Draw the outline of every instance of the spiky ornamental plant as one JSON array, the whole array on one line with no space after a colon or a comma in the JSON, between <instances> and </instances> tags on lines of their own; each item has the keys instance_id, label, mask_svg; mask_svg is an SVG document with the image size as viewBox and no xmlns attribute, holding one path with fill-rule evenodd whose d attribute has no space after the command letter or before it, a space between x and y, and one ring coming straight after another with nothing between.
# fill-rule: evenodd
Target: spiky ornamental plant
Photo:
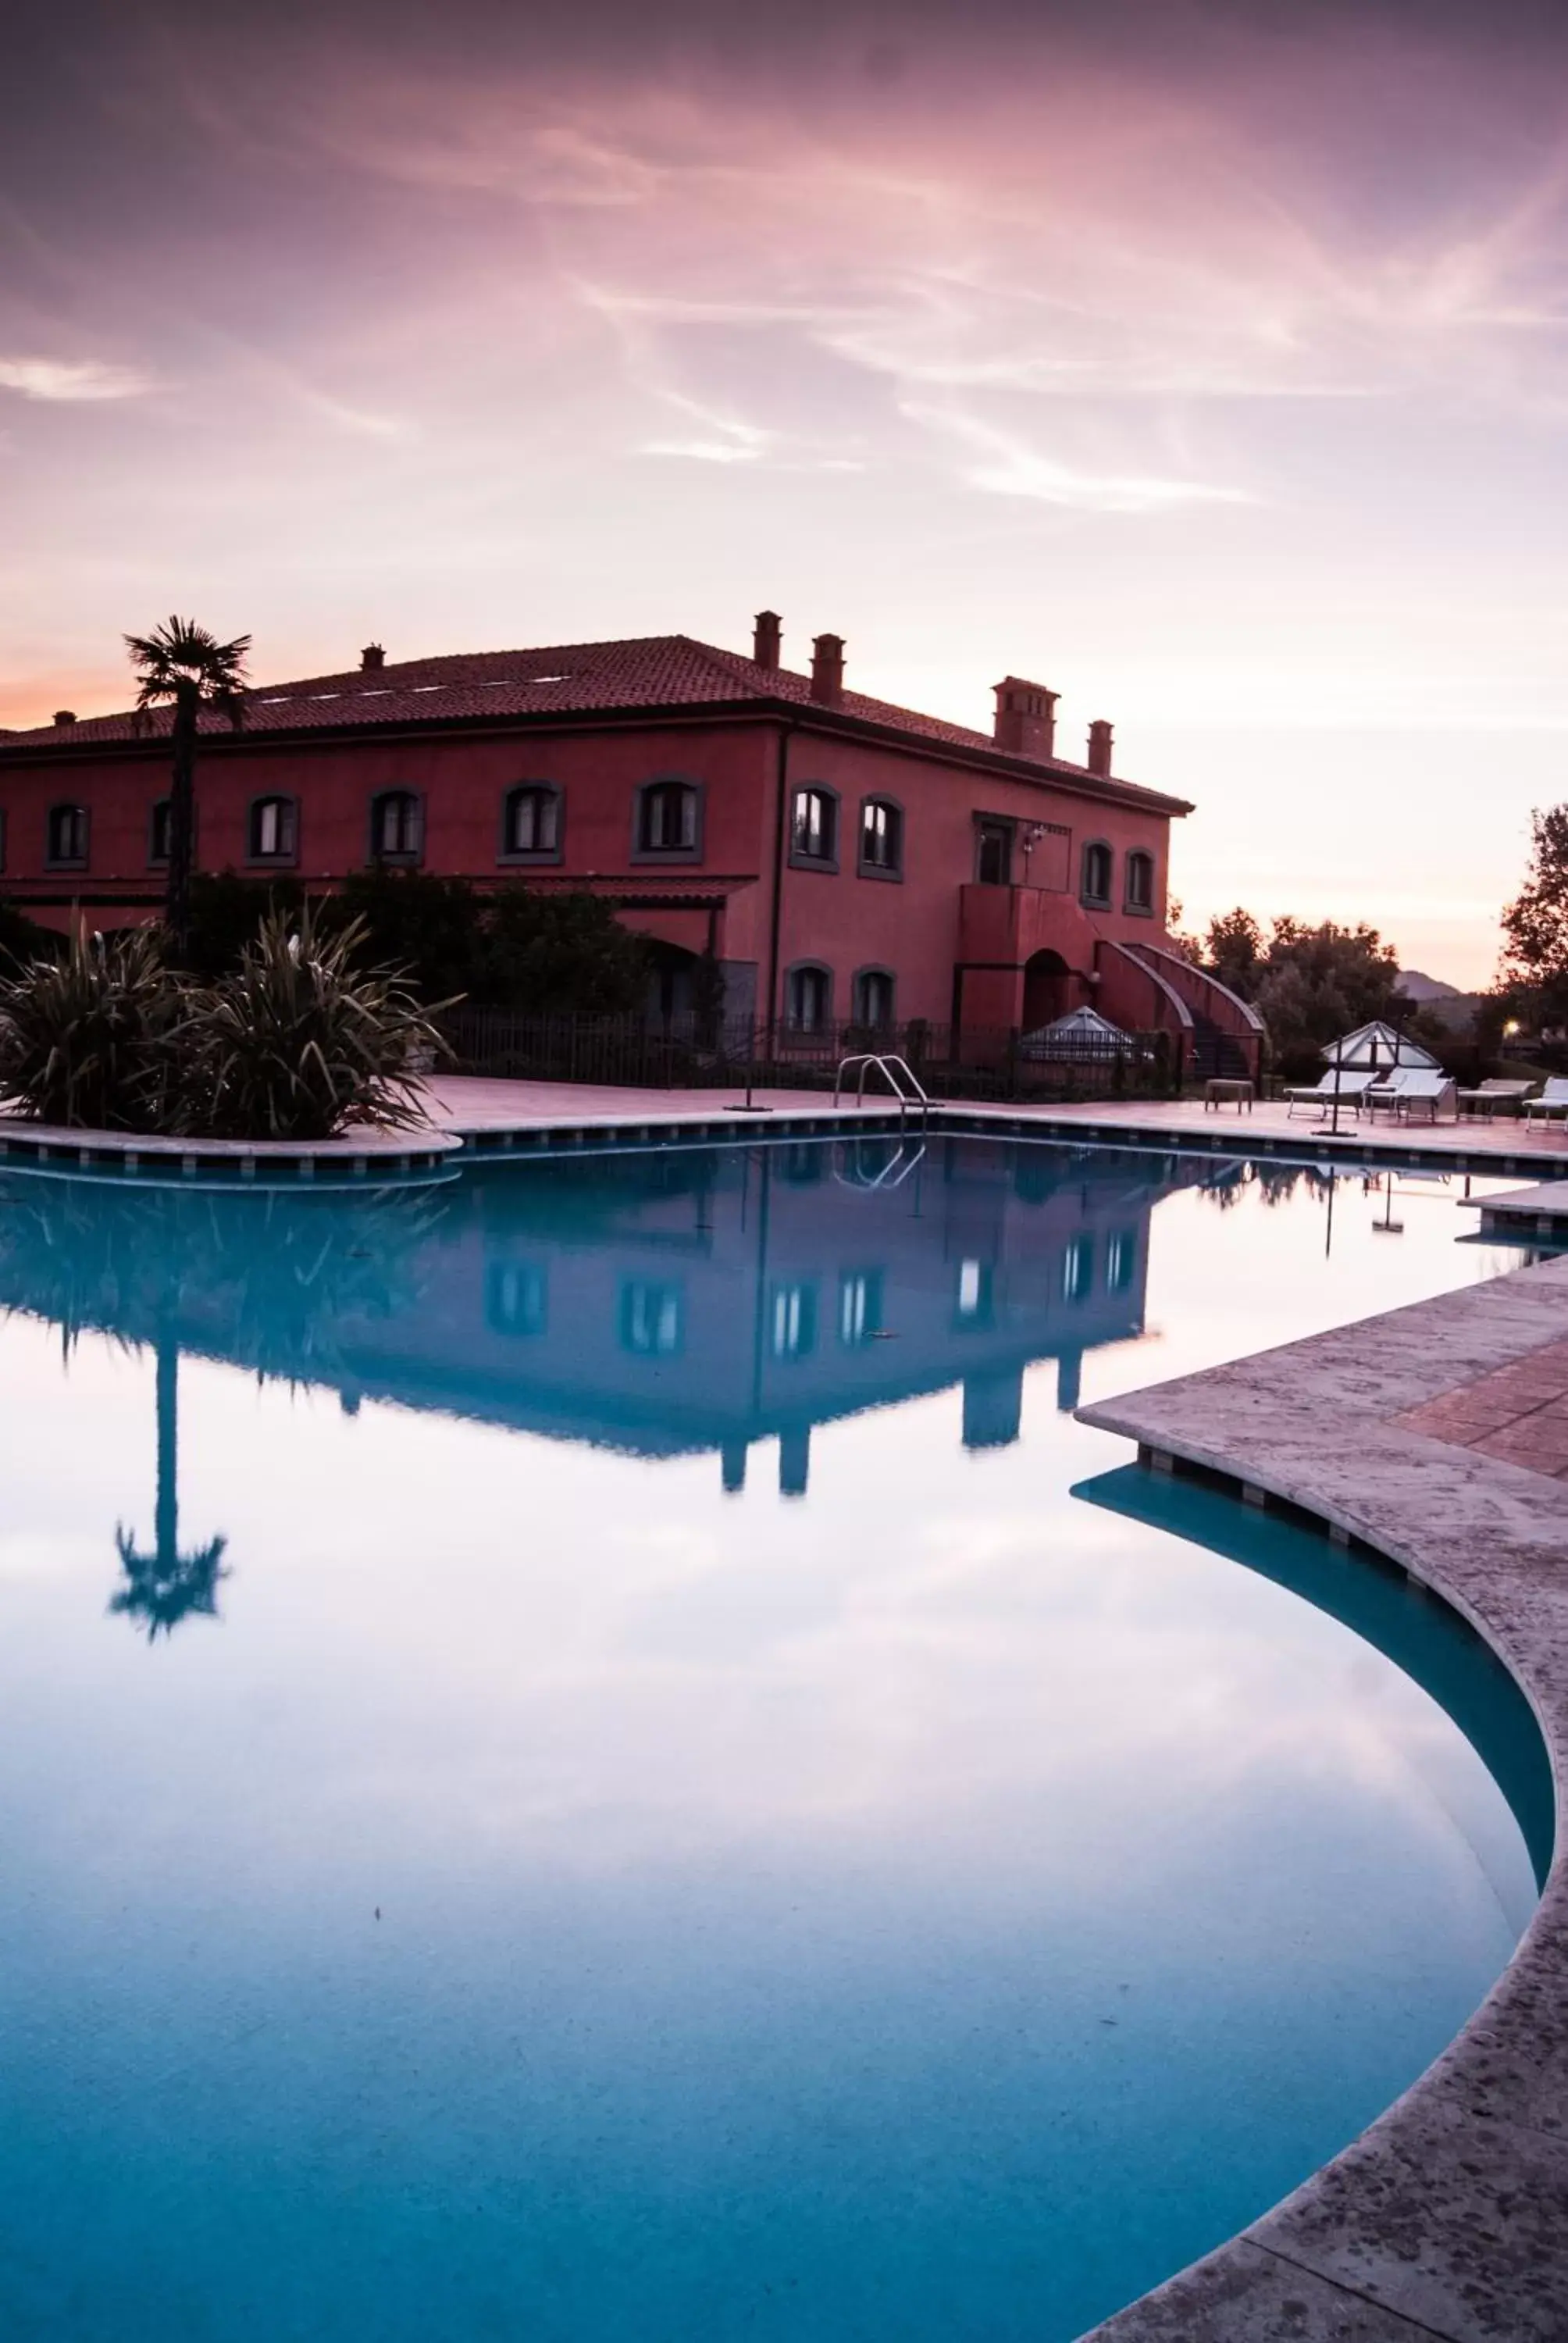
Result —
<instances>
[{"instance_id":1,"label":"spiky ornamental plant","mask_svg":"<svg viewBox=\"0 0 1568 2343\"><path fill-rule=\"evenodd\" d=\"M169 814L166 922L176 953L183 956L189 943L191 880L195 847L195 774L202 710L208 708L226 717L236 731L245 718L246 659L252 640L248 634L224 644L193 619L173 616L146 637L124 638L138 680L137 714L145 722L153 708L172 707L171 742L173 755Z\"/></svg>"},{"instance_id":2,"label":"spiky ornamental plant","mask_svg":"<svg viewBox=\"0 0 1568 2343\"><path fill-rule=\"evenodd\" d=\"M329 933L309 905L298 916L269 915L235 972L193 1001L186 1033L183 1128L214 1136L307 1141L329 1139L354 1122L411 1130L427 1123L413 1064L450 1056L438 1029L395 968L359 969L355 959L367 936L361 921Z\"/></svg>"},{"instance_id":3,"label":"spiky ornamental plant","mask_svg":"<svg viewBox=\"0 0 1568 2343\"><path fill-rule=\"evenodd\" d=\"M40 1121L75 1127L148 1131L165 1126L171 1113L175 1068L185 1012L183 991L164 961L162 934L140 926L108 937L76 935L62 959L27 961L11 977L0 977L0 1093Z\"/></svg>"}]
</instances>

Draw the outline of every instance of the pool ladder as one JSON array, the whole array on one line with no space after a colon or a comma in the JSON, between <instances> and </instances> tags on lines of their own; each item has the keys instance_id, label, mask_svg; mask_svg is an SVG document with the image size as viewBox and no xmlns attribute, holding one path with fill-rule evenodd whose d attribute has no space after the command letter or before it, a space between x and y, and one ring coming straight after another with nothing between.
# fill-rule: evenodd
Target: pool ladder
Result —
<instances>
[{"instance_id":1,"label":"pool ladder","mask_svg":"<svg viewBox=\"0 0 1568 2343\"><path fill-rule=\"evenodd\" d=\"M858 1104L864 1104L866 1077L874 1069L879 1072L899 1101L900 1124L910 1109L919 1107L922 1125L929 1117L930 1098L920 1082L901 1055L868 1052L848 1056L840 1061L836 1074L833 1103L837 1108L848 1074L858 1068L856 1096Z\"/></svg>"}]
</instances>

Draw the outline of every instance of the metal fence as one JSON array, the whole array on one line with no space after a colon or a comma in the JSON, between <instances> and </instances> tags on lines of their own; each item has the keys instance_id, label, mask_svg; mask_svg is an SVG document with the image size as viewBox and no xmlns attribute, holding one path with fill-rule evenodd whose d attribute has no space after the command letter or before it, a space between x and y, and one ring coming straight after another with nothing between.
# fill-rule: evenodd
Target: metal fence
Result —
<instances>
[{"instance_id":1,"label":"metal fence","mask_svg":"<svg viewBox=\"0 0 1568 2343\"><path fill-rule=\"evenodd\" d=\"M1182 1068L1175 1041L1165 1033L1081 1038L1056 1047L1007 1030L947 1027L920 1020L881 1030L843 1024L810 1032L692 1016L649 1021L640 1017L537 1016L464 1006L443 1021L460 1071L486 1076L648 1088L832 1088L839 1063L852 1053L875 1052L902 1056L930 1096L1001 1100L1167 1096L1180 1088ZM868 1096L886 1088L872 1069L865 1083Z\"/></svg>"}]
</instances>

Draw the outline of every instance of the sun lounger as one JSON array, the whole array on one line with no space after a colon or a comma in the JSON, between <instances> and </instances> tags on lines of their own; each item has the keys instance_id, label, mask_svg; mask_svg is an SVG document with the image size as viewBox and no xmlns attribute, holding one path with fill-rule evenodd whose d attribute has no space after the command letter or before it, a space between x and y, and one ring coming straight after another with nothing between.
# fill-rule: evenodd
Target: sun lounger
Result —
<instances>
[{"instance_id":1,"label":"sun lounger","mask_svg":"<svg viewBox=\"0 0 1568 2343\"><path fill-rule=\"evenodd\" d=\"M1342 1070L1337 1076L1332 1070L1316 1084L1309 1087L1287 1088L1284 1092L1290 1116L1293 1116L1297 1103L1307 1105L1313 1111L1328 1111L1333 1106L1337 1083L1339 1102L1342 1106L1359 1107L1374 1078L1371 1071Z\"/></svg>"},{"instance_id":2,"label":"sun lounger","mask_svg":"<svg viewBox=\"0 0 1568 2343\"><path fill-rule=\"evenodd\" d=\"M1568 1116L1568 1077L1555 1076L1548 1079L1539 1097L1526 1100L1523 1105L1525 1120L1548 1120Z\"/></svg>"},{"instance_id":3,"label":"sun lounger","mask_svg":"<svg viewBox=\"0 0 1568 2343\"><path fill-rule=\"evenodd\" d=\"M1498 1111L1513 1114L1524 1106L1535 1086L1533 1081L1507 1078L1489 1078L1474 1088L1461 1089L1456 1095L1461 1111L1490 1120Z\"/></svg>"},{"instance_id":4,"label":"sun lounger","mask_svg":"<svg viewBox=\"0 0 1568 2343\"><path fill-rule=\"evenodd\" d=\"M1400 1120L1422 1118L1436 1122L1441 1112L1448 1111L1457 1117L1457 1090L1453 1079L1441 1070L1399 1067L1369 1089L1365 1103L1374 1119L1379 1111L1387 1111Z\"/></svg>"}]
</instances>

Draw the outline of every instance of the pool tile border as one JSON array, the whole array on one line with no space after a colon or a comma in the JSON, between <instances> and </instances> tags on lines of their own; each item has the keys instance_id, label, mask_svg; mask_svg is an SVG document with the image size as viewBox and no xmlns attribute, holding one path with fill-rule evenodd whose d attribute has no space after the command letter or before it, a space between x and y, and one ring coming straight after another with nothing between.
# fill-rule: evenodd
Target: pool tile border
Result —
<instances>
[{"instance_id":1,"label":"pool tile border","mask_svg":"<svg viewBox=\"0 0 1568 2343\"><path fill-rule=\"evenodd\" d=\"M1358 2140L1228 2244L1093 2330L1097 2343L1310 2343L1358 2337L1369 2343L1557 2343L1568 2331L1568 1488L1538 1472L1424 1435L1398 1420L1466 1382L1494 1374L1562 1342L1568 1324L1568 1262L1557 1261L1078 1412L1082 1422L1131 1438L1151 1470L1192 1470L1314 1518L1339 1539L1392 1560L1462 1614L1518 1679L1543 1728L1556 1787L1559 1838L1541 1902L1513 1961L1474 2017L1432 2066Z\"/></svg>"}]
</instances>

